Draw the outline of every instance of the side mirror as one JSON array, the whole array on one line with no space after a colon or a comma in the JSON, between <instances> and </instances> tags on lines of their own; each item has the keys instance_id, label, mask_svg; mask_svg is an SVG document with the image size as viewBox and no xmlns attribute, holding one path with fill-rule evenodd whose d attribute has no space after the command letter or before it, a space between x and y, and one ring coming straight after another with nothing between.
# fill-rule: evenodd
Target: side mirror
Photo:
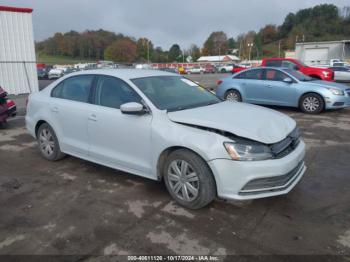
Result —
<instances>
[{"instance_id":1,"label":"side mirror","mask_svg":"<svg viewBox=\"0 0 350 262\"><path fill-rule=\"evenodd\" d=\"M283 82L289 84L293 83L293 79L289 77L287 77L283 79Z\"/></svg>"},{"instance_id":2,"label":"side mirror","mask_svg":"<svg viewBox=\"0 0 350 262\"><path fill-rule=\"evenodd\" d=\"M135 102L130 102L128 103L122 104L120 107L121 112L124 114L137 115L141 115L146 113L146 110L145 110L143 105L139 103Z\"/></svg>"}]
</instances>

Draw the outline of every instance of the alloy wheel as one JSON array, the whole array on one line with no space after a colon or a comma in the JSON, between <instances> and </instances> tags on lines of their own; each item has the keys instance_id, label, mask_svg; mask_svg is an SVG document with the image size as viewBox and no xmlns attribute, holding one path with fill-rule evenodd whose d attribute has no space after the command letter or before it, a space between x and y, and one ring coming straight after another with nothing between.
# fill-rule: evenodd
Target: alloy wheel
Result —
<instances>
[{"instance_id":1,"label":"alloy wheel","mask_svg":"<svg viewBox=\"0 0 350 262\"><path fill-rule=\"evenodd\" d=\"M240 99L237 93L235 92L228 92L227 97L226 95L226 100L234 102L239 102Z\"/></svg>"},{"instance_id":2,"label":"alloy wheel","mask_svg":"<svg viewBox=\"0 0 350 262\"><path fill-rule=\"evenodd\" d=\"M42 129L39 135L39 141L40 149L42 152L44 154L49 157L54 153L55 144L53 135L52 134L50 130L46 128Z\"/></svg>"},{"instance_id":3,"label":"alloy wheel","mask_svg":"<svg viewBox=\"0 0 350 262\"><path fill-rule=\"evenodd\" d=\"M199 178L197 174L189 163L183 160L173 160L169 166L168 171L168 180L170 187L172 191L179 199L190 202L196 199L198 195L199 191Z\"/></svg>"},{"instance_id":4,"label":"alloy wheel","mask_svg":"<svg viewBox=\"0 0 350 262\"><path fill-rule=\"evenodd\" d=\"M303 102L303 107L304 107L306 111L311 112L317 111L320 106L320 102L319 101L316 97L310 96L308 97L306 97Z\"/></svg>"}]
</instances>

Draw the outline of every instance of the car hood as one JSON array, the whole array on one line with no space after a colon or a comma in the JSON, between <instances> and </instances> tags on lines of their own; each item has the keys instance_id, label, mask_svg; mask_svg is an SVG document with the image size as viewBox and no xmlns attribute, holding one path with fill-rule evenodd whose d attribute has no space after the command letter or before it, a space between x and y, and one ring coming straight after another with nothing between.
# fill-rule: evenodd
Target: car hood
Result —
<instances>
[{"instance_id":1,"label":"car hood","mask_svg":"<svg viewBox=\"0 0 350 262\"><path fill-rule=\"evenodd\" d=\"M336 88L340 89L344 91L350 87L344 84L334 82L318 80L314 80L316 81L303 82L301 83L306 83L312 86L316 86L326 88Z\"/></svg>"},{"instance_id":2,"label":"car hood","mask_svg":"<svg viewBox=\"0 0 350 262\"><path fill-rule=\"evenodd\" d=\"M276 111L262 107L244 103L236 103L227 101L213 105L173 112L168 112L168 117L174 122L216 129L228 132L240 137L246 138L267 144L270 144L278 142L286 138L289 133L292 132L296 125L295 121L289 117Z\"/></svg>"}]
</instances>

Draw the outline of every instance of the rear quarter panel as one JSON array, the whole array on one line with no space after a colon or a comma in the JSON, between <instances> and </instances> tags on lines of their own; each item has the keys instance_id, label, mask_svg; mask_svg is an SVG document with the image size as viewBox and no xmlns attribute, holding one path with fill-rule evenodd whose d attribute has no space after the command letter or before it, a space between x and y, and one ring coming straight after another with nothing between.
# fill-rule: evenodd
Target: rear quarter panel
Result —
<instances>
[{"instance_id":1,"label":"rear quarter panel","mask_svg":"<svg viewBox=\"0 0 350 262\"><path fill-rule=\"evenodd\" d=\"M224 81L219 85L216 91L216 94L219 98L224 99L225 93L229 90L234 89L240 92L242 96L243 102L244 100L244 94L245 96L244 90L241 85L241 80L239 79L235 79L231 76L221 80Z\"/></svg>"}]
</instances>

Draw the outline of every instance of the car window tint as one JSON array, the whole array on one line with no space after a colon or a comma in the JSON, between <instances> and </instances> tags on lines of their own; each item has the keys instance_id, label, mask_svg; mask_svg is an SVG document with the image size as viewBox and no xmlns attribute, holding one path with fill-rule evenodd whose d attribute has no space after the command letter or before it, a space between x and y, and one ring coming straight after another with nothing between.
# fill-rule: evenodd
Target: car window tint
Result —
<instances>
[{"instance_id":1,"label":"car window tint","mask_svg":"<svg viewBox=\"0 0 350 262\"><path fill-rule=\"evenodd\" d=\"M266 71L266 80L273 81L284 81L282 80L288 76L286 75L282 72L278 70L268 69Z\"/></svg>"},{"instance_id":2,"label":"car window tint","mask_svg":"<svg viewBox=\"0 0 350 262\"><path fill-rule=\"evenodd\" d=\"M268 60L270 61L266 61L266 66L275 67L281 67L282 63L282 61L276 60Z\"/></svg>"},{"instance_id":3,"label":"car window tint","mask_svg":"<svg viewBox=\"0 0 350 262\"><path fill-rule=\"evenodd\" d=\"M58 84L52 91L51 96L56 98L60 98L62 93L62 89L64 84L64 82L62 82Z\"/></svg>"},{"instance_id":4,"label":"car window tint","mask_svg":"<svg viewBox=\"0 0 350 262\"><path fill-rule=\"evenodd\" d=\"M282 61L282 67L290 69L295 69L297 67L296 64L292 63L294 62L286 61Z\"/></svg>"},{"instance_id":5,"label":"car window tint","mask_svg":"<svg viewBox=\"0 0 350 262\"><path fill-rule=\"evenodd\" d=\"M85 75L83 76L78 76L69 78L63 81L63 86L58 88L61 89L59 94L57 91L57 97L64 99L81 102L88 102L90 93L91 86L94 76L90 75Z\"/></svg>"},{"instance_id":6,"label":"car window tint","mask_svg":"<svg viewBox=\"0 0 350 262\"><path fill-rule=\"evenodd\" d=\"M123 81L119 79L112 77L104 76L100 76L97 81L96 90L95 100L95 104L107 107L119 109L121 105L127 103L132 102L136 102L141 103L141 97L128 85Z\"/></svg>"},{"instance_id":7,"label":"car window tint","mask_svg":"<svg viewBox=\"0 0 350 262\"><path fill-rule=\"evenodd\" d=\"M259 69L255 69L253 70L249 70L242 73L236 76L235 78L242 79L258 80L262 80L263 78L263 70Z\"/></svg>"}]
</instances>

